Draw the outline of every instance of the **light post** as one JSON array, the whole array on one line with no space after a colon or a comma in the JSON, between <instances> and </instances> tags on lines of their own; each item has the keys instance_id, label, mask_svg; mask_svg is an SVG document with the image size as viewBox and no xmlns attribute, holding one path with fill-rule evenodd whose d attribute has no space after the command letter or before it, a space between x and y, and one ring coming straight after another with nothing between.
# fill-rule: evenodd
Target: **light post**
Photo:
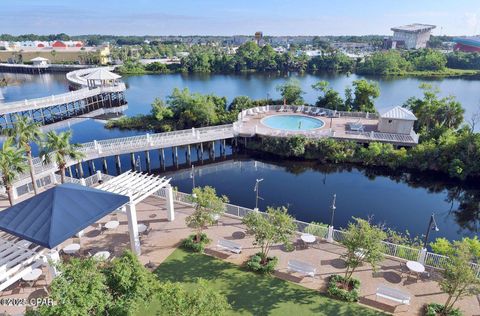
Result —
<instances>
[{"instance_id":1,"label":"light post","mask_svg":"<svg viewBox=\"0 0 480 316\"><path fill-rule=\"evenodd\" d=\"M427 249L427 245L429 236L431 230L435 230L437 233L439 230L434 215L434 213L432 213L429 222L425 236L423 248L426 249Z\"/></svg>"},{"instance_id":2,"label":"light post","mask_svg":"<svg viewBox=\"0 0 480 316\"><path fill-rule=\"evenodd\" d=\"M256 183L254 188L254 192L256 192L255 207L254 211L258 211L258 200L263 198L259 197L259 183L264 180L263 178L261 179L256 179Z\"/></svg>"},{"instance_id":3,"label":"light post","mask_svg":"<svg viewBox=\"0 0 480 316\"><path fill-rule=\"evenodd\" d=\"M334 194L333 197L333 199L331 207L331 217L330 226L333 227L334 220L334 216L336 208L336 204L335 206L336 200L336 194Z\"/></svg>"}]
</instances>

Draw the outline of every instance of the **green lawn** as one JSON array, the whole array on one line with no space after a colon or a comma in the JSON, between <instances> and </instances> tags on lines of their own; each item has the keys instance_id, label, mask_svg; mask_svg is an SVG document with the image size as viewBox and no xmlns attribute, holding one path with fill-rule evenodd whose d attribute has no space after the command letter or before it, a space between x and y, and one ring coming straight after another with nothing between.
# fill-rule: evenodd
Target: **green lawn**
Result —
<instances>
[{"instance_id":1,"label":"green lawn","mask_svg":"<svg viewBox=\"0 0 480 316\"><path fill-rule=\"evenodd\" d=\"M290 316L311 315L383 315L382 313L366 308L354 303L347 303L331 299L315 291L304 288L296 284L273 277L263 276L249 272L232 264L205 255L190 253L178 248L167 260L158 267L156 272L160 280L168 280L174 282L180 282L188 286L197 278L206 279L211 286L221 291L227 298L233 309L228 315L286 315ZM137 315L155 315L159 307L154 303Z\"/></svg>"}]
</instances>

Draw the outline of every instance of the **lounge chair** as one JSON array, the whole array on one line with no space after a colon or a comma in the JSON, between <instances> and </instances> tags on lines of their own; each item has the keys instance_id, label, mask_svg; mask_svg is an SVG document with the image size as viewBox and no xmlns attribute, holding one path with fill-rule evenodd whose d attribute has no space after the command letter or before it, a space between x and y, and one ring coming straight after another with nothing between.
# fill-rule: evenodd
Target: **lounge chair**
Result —
<instances>
[{"instance_id":1,"label":"lounge chair","mask_svg":"<svg viewBox=\"0 0 480 316\"><path fill-rule=\"evenodd\" d=\"M316 115L320 116L324 116L328 113L327 112L320 110L321 111L317 114Z\"/></svg>"},{"instance_id":2,"label":"lounge chair","mask_svg":"<svg viewBox=\"0 0 480 316\"><path fill-rule=\"evenodd\" d=\"M347 123L350 129L350 130L359 132L363 132L363 124L359 121L355 121L357 122L353 122Z\"/></svg>"},{"instance_id":3,"label":"lounge chair","mask_svg":"<svg viewBox=\"0 0 480 316\"><path fill-rule=\"evenodd\" d=\"M277 112L284 112L285 109L284 106L281 106L278 110L277 108Z\"/></svg>"},{"instance_id":4,"label":"lounge chair","mask_svg":"<svg viewBox=\"0 0 480 316\"><path fill-rule=\"evenodd\" d=\"M313 115L318 115L320 113L321 109L317 108L318 109L313 109L310 114Z\"/></svg>"},{"instance_id":5,"label":"lounge chair","mask_svg":"<svg viewBox=\"0 0 480 316\"><path fill-rule=\"evenodd\" d=\"M295 113L300 112L302 112L304 107L302 106L297 106L294 110Z\"/></svg>"}]
</instances>

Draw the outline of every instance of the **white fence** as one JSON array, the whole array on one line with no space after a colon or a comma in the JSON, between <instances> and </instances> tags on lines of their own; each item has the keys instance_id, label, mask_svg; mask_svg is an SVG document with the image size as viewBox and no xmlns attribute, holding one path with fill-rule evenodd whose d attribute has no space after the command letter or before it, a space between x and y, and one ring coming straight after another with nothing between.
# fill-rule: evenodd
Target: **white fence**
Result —
<instances>
[{"instance_id":1,"label":"white fence","mask_svg":"<svg viewBox=\"0 0 480 316\"><path fill-rule=\"evenodd\" d=\"M437 269L442 269L447 261L449 257L429 252L424 252L420 249L392 243L386 241L382 241L383 246L383 252L385 255L396 259L418 261L423 262L425 266ZM321 225L294 220L297 227L297 231L300 233L309 232L323 239L328 240L328 227L325 225ZM225 203L225 213L231 215L242 218L255 210L231 204ZM192 205L192 198L190 194L179 192L174 192L174 200L181 203ZM345 232L341 230L333 229L332 239L336 242L340 243L345 237ZM480 277L480 265L476 263L471 263L472 268L476 271L477 277ZM162 188L156 195L161 197L165 197L165 192Z\"/></svg>"}]
</instances>

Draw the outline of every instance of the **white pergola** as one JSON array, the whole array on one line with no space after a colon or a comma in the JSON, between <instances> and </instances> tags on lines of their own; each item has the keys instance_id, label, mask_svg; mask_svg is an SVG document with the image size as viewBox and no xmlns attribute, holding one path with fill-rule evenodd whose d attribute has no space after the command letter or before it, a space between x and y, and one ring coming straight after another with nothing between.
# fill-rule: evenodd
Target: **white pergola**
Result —
<instances>
[{"instance_id":1,"label":"white pergola","mask_svg":"<svg viewBox=\"0 0 480 316\"><path fill-rule=\"evenodd\" d=\"M14 283L33 270L43 264L42 258L45 248L38 246L32 245L32 243L7 233L1 232L0 235L0 291L2 291L9 286Z\"/></svg>"},{"instance_id":2,"label":"white pergola","mask_svg":"<svg viewBox=\"0 0 480 316\"><path fill-rule=\"evenodd\" d=\"M103 183L96 188L110 192L125 195L130 198L130 202L126 205L126 209L128 220L128 224L131 248L136 254L140 255L141 253L140 240L138 234L137 218L136 209L136 205L149 196L165 188L166 192L167 215L168 221L174 221L174 215L173 192L170 182L171 178L167 179L156 175L140 173L141 172L128 171L108 181Z\"/></svg>"}]
</instances>

